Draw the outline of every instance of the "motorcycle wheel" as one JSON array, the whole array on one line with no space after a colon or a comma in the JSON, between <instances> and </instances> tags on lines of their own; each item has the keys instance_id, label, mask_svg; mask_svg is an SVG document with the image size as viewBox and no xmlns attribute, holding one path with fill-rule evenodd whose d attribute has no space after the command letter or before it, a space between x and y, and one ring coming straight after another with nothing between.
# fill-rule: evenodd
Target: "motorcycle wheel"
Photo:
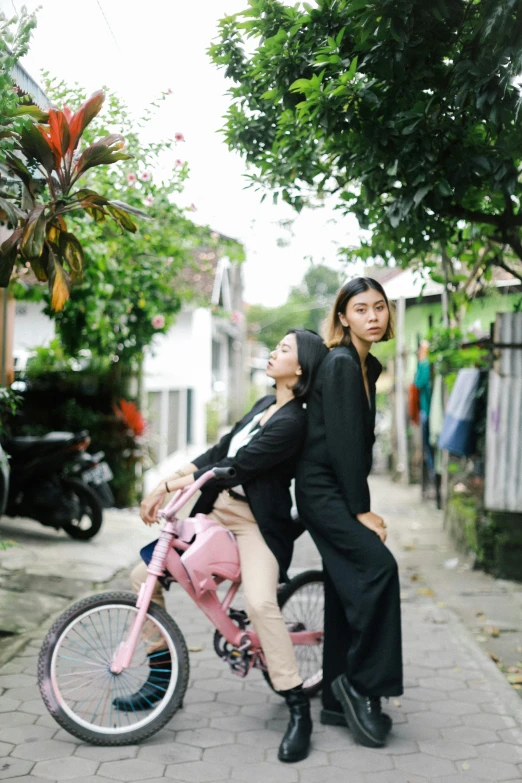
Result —
<instances>
[{"instance_id":1,"label":"motorcycle wheel","mask_svg":"<svg viewBox=\"0 0 522 783\"><path fill-rule=\"evenodd\" d=\"M101 527L103 519L102 509L99 498L94 491L81 480L70 478L62 479L62 486L65 492L71 495L74 495L77 502L77 512L72 519L65 523L60 523L63 530L72 538L78 540L88 540L94 537L99 531Z\"/></svg>"}]
</instances>

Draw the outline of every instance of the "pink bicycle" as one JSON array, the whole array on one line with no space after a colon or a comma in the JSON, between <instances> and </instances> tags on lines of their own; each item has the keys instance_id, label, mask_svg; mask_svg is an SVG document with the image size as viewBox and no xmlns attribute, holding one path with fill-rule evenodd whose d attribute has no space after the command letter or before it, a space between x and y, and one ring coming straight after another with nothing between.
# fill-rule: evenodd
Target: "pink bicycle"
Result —
<instances>
[{"instance_id":1,"label":"pink bicycle","mask_svg":"<svg viewBox=\"0 0 522 783\"><path fill-rule=\"evenodd\" d=\"M161 729L182 705L189 678L189 655L182 632L172 617L150 600L157 578L178 582L215 626L214 649L235 674L244 677L254 668L260 668L270 686L270 680L257 634L252 630L246 613L231 606L241 583L238 549L233 535L217 522L203 515L181 520L175 515L208 479L232 475L229 468L216 468L207 472L189 487L176 493L160 514L165 521L148 566L148 575L138 595L124 592L108 592L81 600L60 616L49 631L40 650L38 670L40 692L50 714L67 731L85 741L99 745L133 744L149 737ZM322 571L306 571L279 589L278 599L294 645L300 673L306 690L312 696L322 687L322 657L324 594ZM122 708L132 695L150 681L151 663L156 655L157 660L154 697L146 709ZM220 601L217 589L223 582L231 582L225 595ZM151 655L151 645L158 651Z\"/></svg>"}]
</instances>

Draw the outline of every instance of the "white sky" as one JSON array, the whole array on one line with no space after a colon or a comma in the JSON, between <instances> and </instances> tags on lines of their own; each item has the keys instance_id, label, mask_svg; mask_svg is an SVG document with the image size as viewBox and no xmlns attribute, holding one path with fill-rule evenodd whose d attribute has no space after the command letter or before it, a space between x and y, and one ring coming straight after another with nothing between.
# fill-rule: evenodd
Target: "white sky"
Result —
<instances>
[{"instance_id":1,"label":"white sky","mask_svg":"<svg viewBox=\"0 0 522 783\"><path fill-rule=\"evenodd\" d=\"M30 53L24 64L38 81L40 68L70 83L77 81L91 93L105 85L119 93L138 114L161 90L172 89L173 93L163 105L154 122L154 134L157 139L172 137L177 130L184 133L187 142L178 146L179 157L188 161L191 172L184 194L186 204L194 203L198 209L192 218L245 243L248 261L244 264L245 300L275 306L285 301L290 286L298 284L308 266L308 258L336 266L337 247L356 243L358 234L356 220L335 215L331 209L308 210L298 216L286 205L273 206L269 197L260 205L260 194L245 188L245 165L239 156L228 151L219 131L229 100L225 95L227 84L222 74L209 60L206 50L217 32L218 19L247 7L247 0L153 0L24 0L29 10L41 6ZM288 218L296 218L290 247L277 248L276 238L289 236L277 223ZM23 5L19 0L0 0L0 9L9 14Z\"/></svg>"}]
</instances>

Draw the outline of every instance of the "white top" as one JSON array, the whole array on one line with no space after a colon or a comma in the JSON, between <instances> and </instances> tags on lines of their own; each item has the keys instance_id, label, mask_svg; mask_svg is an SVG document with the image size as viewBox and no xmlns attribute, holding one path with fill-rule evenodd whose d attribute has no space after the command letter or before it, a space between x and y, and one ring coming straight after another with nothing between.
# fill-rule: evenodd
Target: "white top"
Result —
<instances>
[{"instance_id":1,"label":"white top","mask_svg":"<svg viewBox=\"0 0 522 783\"><path fill-rule=\"evenodd\" d=\"M259 422L266 411L261 411L260 413L255 415L251 421L247 423L244 427L235 434L231 440L227 455L229 457L235 457L240 448L241 448L248 444L255 434L259 426ZM244 488L240 485L238 485L232 488L235 493L245 496Z\"/></svg>"}]
</instances>

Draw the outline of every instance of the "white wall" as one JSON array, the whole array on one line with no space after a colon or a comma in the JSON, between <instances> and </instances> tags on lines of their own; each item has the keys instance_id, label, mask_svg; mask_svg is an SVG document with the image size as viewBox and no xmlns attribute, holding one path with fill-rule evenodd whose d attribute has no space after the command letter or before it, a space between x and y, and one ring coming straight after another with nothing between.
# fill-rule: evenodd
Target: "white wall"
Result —
<instances>
[{"instance_id":1,"label":"white wall","mask_svg":"<svg viewBox=\"0 0 522 783\"><path fill-rule=\"evenodd\" d=\"M55 336L54 322L42 312L43 304L36 302L23 302L16 302L16 312L14 326L14 332L13 353L15 357L17 369L24 368L28 354L34 347L47 346Z\"/></svg>"},{"instance_id":2,"label":"white wall","mask_svg":"<svg viewBox=\"0 0 522 783\"><path fill-rule=\"evenodd\" d=\"M178 315L175 323L166 335L159 335L145 359L144 366L144 393L172 389L193 389L193 443L204 444L206 440L206 419L205 406L212 396L211 354L212 338L212 315L210 310L201 308L182 310Z\"/></svg>"}]
</instances>

